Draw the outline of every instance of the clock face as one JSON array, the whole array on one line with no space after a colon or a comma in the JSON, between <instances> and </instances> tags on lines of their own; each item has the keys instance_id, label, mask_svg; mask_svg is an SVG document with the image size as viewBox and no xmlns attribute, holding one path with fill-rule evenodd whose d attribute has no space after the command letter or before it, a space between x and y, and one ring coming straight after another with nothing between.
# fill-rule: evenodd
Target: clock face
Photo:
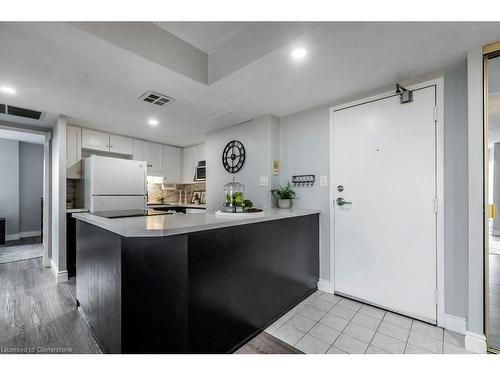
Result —
<instances>
[{"instance_id":1,"label":"clock face","mask_svg":"<svg viewBox=\"0 0 500 375\"><path fill-rule=\"evenodd\" d=\"M241 142L234 140L226 145L223 152L222 157L222 162L224 167L227 171L231 173L235 173L239 171L242 167L244 163L246 154L245 149Z\"/></svg>"}]
</instances>

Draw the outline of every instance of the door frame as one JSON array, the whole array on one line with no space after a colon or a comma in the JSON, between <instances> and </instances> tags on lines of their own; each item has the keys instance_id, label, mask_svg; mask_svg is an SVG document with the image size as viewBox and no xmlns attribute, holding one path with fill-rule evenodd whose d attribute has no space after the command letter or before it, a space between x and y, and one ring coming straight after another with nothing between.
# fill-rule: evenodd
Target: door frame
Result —
<instances>
[{"instance_id":1,"label":"door frame","mask_svg":"<svg viewBox=\"0 0 500 375\"><path fill-rule=\"evenodd\" d=\"M500 57L500 42L496 42L491 44L484 46L482 50L483 56L483 159L483 186L484 190L483 197L483 283L483 324L486 341L487 351L494 353L500 353L499 348L492 347L490 343L489 330L489 224L488 196L489 192L488 187L490 177L488 167L489 160L488 149L488 133L489 129L488 116L488 60L492 57Z\"/></svg>"},{"instance_id":2,"label":"door frame","mask_svg":"<svg viewBox=\"0 0 500 375\"><path fill-rule=\"evenodd\" d=\"M0 123L0 128L14 131L41 135L45 137L43 148L43 180L42 184L43 194L43 225L41 229L43 236L42 245L43 243L43 267L50 267L51 255L50 248L51 250L51 170L50 143L52 137L52 133L50 129L43 128L37 129L20 125L16 125L5 123Z\"/></svg>"},{"instance_id":3,"label":"door frame","mask_svg":"<svg viewBox=\"0 0 500 375\"><path fill-rule=\"evenodd\" d=\"M438 202L438 210L436 220L436 280L438 293L437 304L437 326L441 327L445 327L445 290L444 235L444 126L444 77L442 76L434 79L406 86L411 90L420 89L431 86L435 86L437 114L436 139L436 191ZM335 244L334 240L335 234L335 179L333 157L333 138L334 112L353 106L367 103L396 95L393 89L392 90L358 100L331 107L329 112L329 156L331 181L330 186L330 285L332 292L335 291L335 280L334 276L335 264Z\"/></svg>"}]
</instances>

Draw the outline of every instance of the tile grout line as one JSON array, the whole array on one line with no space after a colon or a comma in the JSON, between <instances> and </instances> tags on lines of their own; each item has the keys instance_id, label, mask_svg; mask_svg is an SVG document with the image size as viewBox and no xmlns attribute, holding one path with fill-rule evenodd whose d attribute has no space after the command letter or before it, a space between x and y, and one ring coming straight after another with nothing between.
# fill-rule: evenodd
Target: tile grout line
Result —
<instances>
[{"instance_id":1,"label":"tile grout line","mask_svg":"<svg viewBox=\"0 0 500 375\"><path fill-rule=\"evenodd\" d=\"M366 349L364 353L365 355L369 348L372 344L371 344L376 334L377 334L380 327L386 315L387 311L384 311L384 313L380 322L376 329L374 334L368 345L367 349ZM376 348L380 349L382 348L378 348L378 347ZM375 345L373 346L376 347Z\"/></svg>"},{"instance_id":2,"label":"tile grout line","mask_svg":"<svg viewBox=\"0 0 500 375\"><path fill-rule=\"evenodd\" d=\"M408 333L408 336L405 343L405 347L403 353L404 354L406 354L406 350L408 345L409 337L411 333L414 321L412 318L411 323Z\"/></svg>"},{"instance_id":3,"label":"tile grout line","mask_svg":"<svg viewBox=\"0 0 500 375\"><path fill-rule=\"evenodd\" d=\"M443 328L442 335L442 343L441 350L441 354L444 354L444 334L445 330Z\"/></svg>"},{"instance_id":4,"label":"tile grout line","mask_svg":"<svg viewBox=\"0 0 500 375\"><path fill-rule=\"evenodd\" d=\"M343 298L342 296L341 299L339 301L335 302L333 306L324 314L322 318L315 323L297 342L296 344L301 340L318 324L319 324L320 320L330 312ZM325 353L329 350L331 346L325 351ZM324 342L323 340L319 339L321 342ZM300 350L300 349L296 347L293 345L295 348ZM300 314L298 313L294 314L296 315ZM327 343L325 341L325 344L329 344ZM335 339L334 342L336 341ZM303 316L302 314L301 316ZM333 343L332 344L333 346Z\"/></svg>"},{"instance_id":5,"label":"tile grout line","mask_svg":"<svg viewBox=\"0 0 500 375\"><path fill-rule=\"evenodd\" d=\"M327 352L333 347L336 342L344 332L347 327L352 321L354 318L359 312L359 311L364 304L362 304L362 306L358 309L352 317L352 318L348 320L348 322L344 328L342 330L338 336L330 346L327 350ZM351 336L346 333L347 336L351 337L353 336ZM355 339L360 341L362 341L358 339L353 337ZM351 353L346 353L349 354ZM340 316L339 318L341 318ZM337 347L336 349L338 349ZM339 350L341 350L340 348Z\"/></svg>"},{"instance_id":6,"label":"tile grout line","mask_svg":"<svg viewBox=\"0 0 500 375\"><path fill-rule=\"evenodd\" d=\"M291 320L295 316L300 314L300 312L308 306L310 306L310 304L318 299L320 295L324 294L326 292L322 292L321 294L315 296L317 297L312 301L309 303L304 303L305 305L304 307L297 312L296 312L288 319L284 322L271 333L270 334L275 337L277 337L273 334L277 331ZM317 323L319 323L319 319L308 331L306 331L304 335L300 337L298 341L294 345L290 345L293 347L297 349L298 349L295 345L311 330L312 330ZM340 300L335 303L334 304L331 309L327 312L325 314L321 319L337 304ZM303 301L301 303L308 299L314 295L314 293L313 293ZM313 319L306 317L303 315L300 316L304 317L313 320ZM283 315L283 316L287 314L288 312L287 313ZM297 306L301 304L299 302L299 304Z\"/></svg>"}]
</instances>

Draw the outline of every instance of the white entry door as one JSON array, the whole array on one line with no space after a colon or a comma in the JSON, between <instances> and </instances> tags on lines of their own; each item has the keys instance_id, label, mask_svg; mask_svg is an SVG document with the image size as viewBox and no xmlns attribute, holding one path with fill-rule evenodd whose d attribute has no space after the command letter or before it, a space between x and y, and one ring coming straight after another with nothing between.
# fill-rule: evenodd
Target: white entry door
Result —
<instances>
[{"instance_id":1,"label":"white entry door","mask_svg":"<svg viewBox=\"0 0 500 375\"><path fill-rule=\"evenodd\" d=\"M436 298L437 281L436 274L436 167L435 86L413 91L413 102L402 104L398 95L338 110L333 112L333 161L334 199L343 198L347 203L342 205L334 204L334 285L336 292L407 315L435 323L437 319Z\"/></svg>"}]
</instances>

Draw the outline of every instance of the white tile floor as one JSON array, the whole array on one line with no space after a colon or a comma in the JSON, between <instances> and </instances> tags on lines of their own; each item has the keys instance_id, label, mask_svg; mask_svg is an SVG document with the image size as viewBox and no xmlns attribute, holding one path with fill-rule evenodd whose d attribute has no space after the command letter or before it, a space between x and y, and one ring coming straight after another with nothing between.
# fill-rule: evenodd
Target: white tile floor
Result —
<instances>
[{"instance_id":1,"label":"white tile floor","mask_svg":"<svg viewBox=\"0 0 500 375\"><path fill-rule=\"evenodd\" d=\"M321 353L344 354L385 354L389 353L402 354L432 354L439 353L460 354L471 353L464 348L464 336L435 326L338 296L318 291L292 309L265 330L266 332L306 353L314 354Z\"/></svg>"}]
</instances>

